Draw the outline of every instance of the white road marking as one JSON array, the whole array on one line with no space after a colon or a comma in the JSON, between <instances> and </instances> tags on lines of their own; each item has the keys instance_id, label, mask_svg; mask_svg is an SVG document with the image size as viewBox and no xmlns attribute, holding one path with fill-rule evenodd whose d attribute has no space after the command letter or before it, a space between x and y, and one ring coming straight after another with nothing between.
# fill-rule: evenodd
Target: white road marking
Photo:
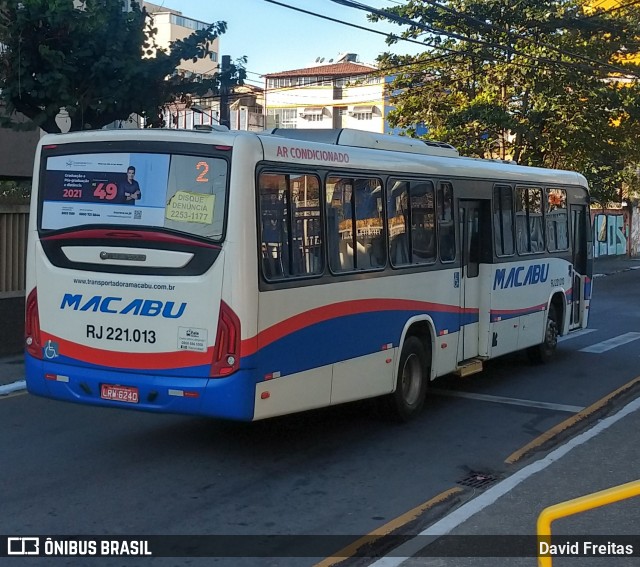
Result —
<instances>
[{"instance_id":1,"label":"white road marking","mask_svg":"<svg viewBox=\"0 0 640 567\"><path fill-rule=\"evenodd\" d=\"M566 335L559 337L558 338L558 342L563 342L567 340L588 334L597 331L597 329L587 328L588 329L583 329L579 331L572 332Z\"/></svg>"},{"instance_id":2,"label":"white road marking","mask_svg":"<svg viewBox=\"0 0 640 567\"><path fill-rule=\"evenodd\" d=\"M12 393L20 390L24 390L26 388L26 384L25 380L21 380L10 384L0 386L0 396L5 396Z\"/></svg>"},{"instance_id":3,"label":"white road marking","mask_svg":"<svg viewBox=\"0 0 640 567\"><path fill-rule=\"evenodd\" d=\"M369 567L396 567L421 551L426 546L425 536L435 538L447 534L473 516L493 504L501 497L507 494L513 489L533 475L543 470L578 446L582 445L615 423L629 414L640 409L640 398L637 398L617 413L598 422L595 426L572 439L543 458L521 469L509 477L490 488L485 492L455 510L394 550L394 557L386 556L373 563Z\"/></svg>"},{"instance_id":4,"label":"white road marking","mask_svg":"<svg viewBox=\"0 0 640 567\"><path fill-rule=\"evenodd\" d=\"M475 393L451 390L435 389L430 389L429 392L445 396L465 398L504 404L547 409L566 412L575 413L582 411L585 407L529 400L512 398Z\"/></svg>"},{"instance_id":5,"label":"white road marking","mask_svg":"<svg viewBox=\"0 0 640 567\"><path fill-rule=\"evenodd\" d=\"M582 349L578 352L597 353L602 353L634 341L640 339L640 332L629 332L601 342Z\"/></svg>"}]
</instances>

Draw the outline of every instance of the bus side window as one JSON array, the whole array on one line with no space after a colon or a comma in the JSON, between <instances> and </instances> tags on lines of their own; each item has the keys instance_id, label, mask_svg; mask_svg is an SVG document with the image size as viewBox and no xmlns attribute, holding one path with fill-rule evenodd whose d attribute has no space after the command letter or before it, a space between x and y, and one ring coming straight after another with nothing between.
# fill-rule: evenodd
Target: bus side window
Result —
<instances>
[{"instance_id":1,"label":"bus side window","mask_svg":"<svg viewBox=\"0 0 640 567\"><path fill-rule=\"evenodd\" d=\"M383 229L382 184L378 179L356 179L354 186L354 199L356 218L356 231L357 269L381 268L386 264Z\"/></svg>"},{"instance_id":2,"label":"bus side window","mask_svg":"<svg viewBox=\"0 0 640 567\"><path fill-rule=\"evenodd\" d=\"M523 187L516 187L516 237L518 253L533 253L545 251L544 225L543 220L542 197L542 190L539 188Z\"/></svg>"},{"instance_id":3,"label":"bus side window","mask_svg":"<svg viewBox=\"0 0 640 567\"><path fill-rule=\"evenodd\" d=\"M433 263L436 259L435 194L433 183L429 181L419 181L410 183L411 229L411 241L412 263Z\"/></svg>"},{"instance_id":4,"label":"bus side window","mask_svg":"<svg viewBox=\"0 0 640 567\"><path fill-rule=\"evenodd\" d=\"M386 255L384 249L382 191L382 182L378 179L328 177L326 184L326 189L330 267L335 272L383 268L386 263Z\"/></svg>"},{"instance_id":5,"label":"bus side window","mask_svg":"<svg viewBox=\"0 0 640 567\"><path fill-rule=\"evenodd\" d=\"M285 274L285 267L283 263L283 258L288 240L284 215L285 205L283 201L284 195L279 189L279 176L263 174L260 179L260 208L261 240L261 256L263 272L267 279L279 279Z\"/></svg>"},{"instance_id":6,"label":"bus side window","mask_svg":"<svg viewBox=\"0 0 640 567\"><path fill-rule=\"evenodd\" d=\"M327 235L330 253L329 262L330 267L333 272L352 271L355 265L353 254L353 228L352 207L351 203L353 187L353 180L335 177L328 177L326 184L327 213L328 221L328 231Z\"/></svg>"},{"instance_id":7,"label":"bus side window","mask_svg":"<svg viewBox=\"0 0 640 567\"><path fill-rule=\"evenodd\" d=\"M546 212L547 245L550 252L565 250L569 249L567 196L566 190L560 189L548 188L546 191Z\"/></svg>"},{"instance_id":8,"label":"bus side window","mask_svg":"<svg viewBox=\"0 0 640 567\"><path fill-rule=\"evenodd\" d=\"M291 194L290 203L291 215L292 251L292 275L308 275L322 273L324 266L322 255L320 203L320 186L318 177L310 175L297 175L291 174L289 181Z\"/></svg>"},{"instance_id":9,"label":"bus side window","mask_svg":"<svg viewBox=\"0 0 640 567\"><path fill-rule=\"evenodd\" d=\"M450 262L455 260L455 229L453 219L453 188L451 183L447 182L440 182L438 186L437 197L438 223L439 252L441 262Z\"/></svg>"},{"instance_id":10,"label":"bus side window","mask_svg":"<svg viewBox=\"0 0 640 567\"><path fill-rule=\"evenodd\" d=\"M392 266L400 266L432 263L436 260L435 217L435 193L433 183L427 180L400 180L392 179L389 183L389 188L387 198L387 230L389 241L389 251Z\"/></svg>"},{"instance_id":11,"label":"bus side window","mask_svg":"<svg viewBox=\"0 0 640 567\"><path fill-rule=\"evenodd\" d=\"M319 180L315 175L275 173L261 173L259 180L259 192L261 248L261 260L263 276L268 280L276 280L290 277L316 275L322 273L324 266L322 254L319 189Z\"/></svg>"},{"instance_id":12,"label":"bus side window","mask_svg":"<svg viewBox=\"0 0 640 567\"><path fill-rule=\"evenodd\" d=\"M409 185L408 181L394 180L390 182L387 198L387 217L390 259L393 266L400 266L410 264L409 246L407 228L409 225L409 209L408 205Z\"/></svg>"},{"instance_id":13,"label":"bus side window","mask_svg":"<svg viewBox=\"0 0 640 567\"><path fill-rule=\"evenodd\" d=\"M494 237L494 244L496 255L500 257L513 255L515 251L514 242L513 219L513 195L511 186L501 185L495 185L493 192L493 209L494 223L493 227Z\"/></svg>"}]
</instances>

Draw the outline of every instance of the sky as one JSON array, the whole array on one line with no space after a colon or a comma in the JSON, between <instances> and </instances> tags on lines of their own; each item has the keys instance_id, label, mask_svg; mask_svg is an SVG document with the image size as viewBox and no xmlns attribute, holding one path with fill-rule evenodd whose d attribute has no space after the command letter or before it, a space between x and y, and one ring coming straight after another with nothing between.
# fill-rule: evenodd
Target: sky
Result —
<instances>
[{"instance_id":1,"label":"sky","mask_svg":"<svg viewBox=\"0 0 640 567\"><path fill-rule=\"evenodd\" d=\"M415 54L423 51L419 45L402 41L391 47L386 45L384 36L306 14L263 0L150 0L157 4L179 11L185 16L208 23L215 21L227 21L227 32L220 37L220 55L229 55L232 61L242 56L247 55L247 83L263 86L265 81L260 75L309 67L320 57L324 57L326 63L331 59L336 60L339 53L357 53L361 62L373 63L379 54L386 51ZM281 3L378 31L399 33L401 28L392 24L368 22L364 11L340 5L330 0L277 0ZM362 0L363 4L382 9L402 2L396 0Z\"/></svg>"}]
</instances>

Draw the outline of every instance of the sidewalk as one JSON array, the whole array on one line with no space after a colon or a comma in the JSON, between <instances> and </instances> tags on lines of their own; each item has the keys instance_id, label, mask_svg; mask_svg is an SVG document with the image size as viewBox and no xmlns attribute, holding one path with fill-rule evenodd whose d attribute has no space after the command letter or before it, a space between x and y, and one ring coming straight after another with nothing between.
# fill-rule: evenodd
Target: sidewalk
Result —
<instances>
[{"instance_id":1,"label":"sidewalk","mask_svg":"<svg viewBox=\"0 0 640 567\"><path fill-rule=\"evenodd\" d=\"M535 536L538 515L547 507L640 479L640 445L637 441L637 433L640 429L640 397L626 404L618 413L606 418L545 456L524 467L457 509L430 527L420 536L394 551L393 555L376 561L371 567L503 567L534 567L538 564L535 556L519 557L506 557L518 544L525 542L523 554L537 547L532 539L509 536ZM554 566L596 567L627 567L640 564L640 515L638 511L639 497L634 497L558 519L551 524L551 534L560 537L558 543L577 542L582 553L585 541L633 545L633 557L612 553L608 547L606 556L596 557L558 556L552 559ZM455 549L456 544L478 550L478 557L428 557L447 547L424 547L431 539L428 535L466 536L452 539L448 549ZM491 548L498 557L479 557L491 553ZM441 540L445 545L449 537Z\"/></svg>"},{"instance_id":2,"label":"sidewalk","mask_svg":"<svg viewBox=\"0 0 640 567\"><path fill-rule=\"evenodd\" d=\"M640 398L636 398L612 415L597 422L593 426L552 451L518 470L505 479L451 512L416 538L370 566L377 567L535 567L539 564L536 556L508 557L509 549L523 548L535 554L535 538L538 515L547 507L640 479L640 445L637 434L640 429ZM632 543L634 557L611 554L600 557L573 557L566 555L552 558L552 566L599 567L621 567L640 566L640 496L560 518L551 524L551 533L562 539L556 543L578 542L580 551L591 537L599 543ZM623 257L603 257L594 259L594 278L640 268L640 260ZM461 545L469 551L470 557L441 556ZM486 557L492 548L497 557Z\"/></svg>"},{"instance_id":3,"label":"sidewalk","mask_svg":"<svg viewBox=\"0 0 640 567\"><path fill-rule=\"evenodd\" d=\"M640 269L640 258L630 258L626 256L604 256L602 257L594 258L593 265L593 271L594 277L600 277L606 275L611 275L620 272L635 269Z\"/></svg>"}]
</instances>

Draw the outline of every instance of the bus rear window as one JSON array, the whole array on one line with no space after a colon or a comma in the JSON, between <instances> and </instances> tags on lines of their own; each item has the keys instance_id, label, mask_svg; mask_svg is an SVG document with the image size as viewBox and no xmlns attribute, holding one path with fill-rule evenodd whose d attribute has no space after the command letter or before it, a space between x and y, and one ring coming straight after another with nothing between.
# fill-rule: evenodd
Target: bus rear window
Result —
<instances>
[{"instance_id":1,"label":"bus rear window","mask_svg":"<svg viewBox=\"0 0 640 567\"><path fill-rule=\"evenodd\" d=\"M228 166L225 159L179 154L141 153L93 153L49 156L44 160L40 197L42 204L40 228L46 230L57 230L92 224L108 224L171 229L220 241L223 232Z\"/></svg>"}]
</instances>

